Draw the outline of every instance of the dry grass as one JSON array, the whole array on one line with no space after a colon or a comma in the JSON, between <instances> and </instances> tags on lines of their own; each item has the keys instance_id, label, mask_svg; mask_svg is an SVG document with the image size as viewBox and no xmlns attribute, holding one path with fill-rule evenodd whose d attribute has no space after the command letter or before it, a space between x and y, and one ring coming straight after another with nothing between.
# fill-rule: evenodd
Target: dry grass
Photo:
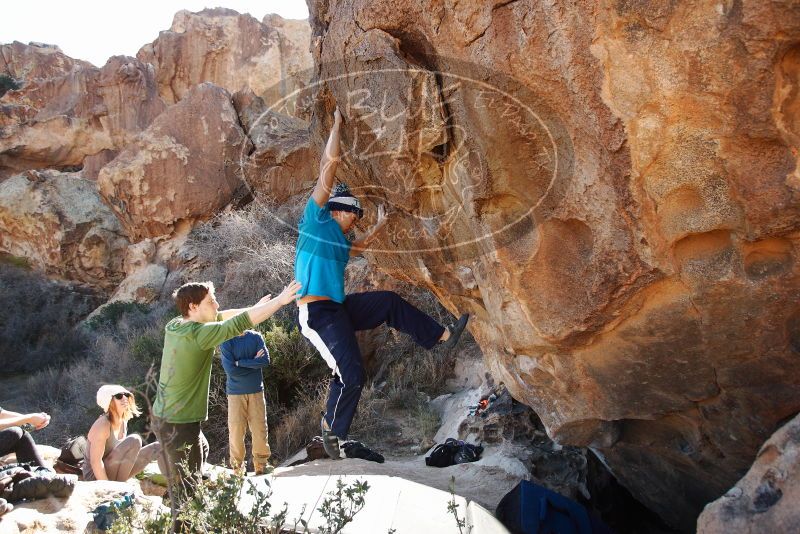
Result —
<instances>
[{"instance_id":1,"label":"dry grass","mask_svg":"<svg viewBox=\"0 0 800 534\"><path fill-rule=\"evenodd\" d=\"M218 299L224 308L233 308L251 305L266 294L276 295L293 278L296 237L296 225L299 214L298 208L286 207L277 208L271 204L256 200L241 210L224 212L193 230L187 240L187 244L197 255L200 265L193 275L196 279L211 280L215 282ZM285 307L281 317L290 309Z\"/></svg>"},{"instance_id":2,"label":"dry grass","mask_svg":"<svg viewBox=\"0 0 800 534\"><path fill-rule=\"evenodd\" d=\"M384 396L370 384L363 389L356 416L353 421L350 439L361 441L370 446L380 443L396 433L400 430L398 425L392 418L388 417L388 404Z\"/></svg>"},{"instance_id":3,"label":"dry grass","mask_svg":"<svg viewBox=\"0 0 800 534\"><path fill-rule=\"evenodd\" d=\"M132 358L122 345L112 338L100 335L95 342L88 357L67 367L51 367L28 378L29 397L26 405L30 411L46 411L52 415L52 423L36 435L37 441L47 442L58 446L74 435L85 434L93 422L102 412L95 402L95 395L100 385L108 383L119 383L131 389L137 388L142 384L149 365ZM132 421L131 431L144 426L144 418ZM142 405L142 398L137 402Z\"/></svg>"},{"instance_id":4,"label":"dry grass","mask_svg":"<svg viewBox=\"0 0 800 534\"><path fill-rule=\"evenodd\" d=\"M285 460L307 444L312 438L320 433L320 413L324 410L328 387L327 379L299 392L297 402L294 407L283 412L268 413L269 421L278 420L277 424L271 425L269 430L272 453L277 462Z\"/></svg>"},{"instance_id":5,"label":"dry grass","mask_svg":"<svg viewBox=\"0 0 800 534\"><path fill-rule=\"evenodd\" d=\"M96 392L101 384L118 383L148 395L143 388L147 372L151 367L159 365L163 343L163 325L172 310L167 306L159 306L143 312L140 307L131 307L126 311L114 312L114 320L105 323L96 330L84 330L83 334L88 340L88 353L84 358L67 365L49 367L30 376L27 380L24 397L17 401L27 411L44 411L51 414L52 420L49 426L35 434L35 440L60 447L69 438L86 432L101 412L95 401ZM133 420L129 427L131 431L144 431L147 427L147 414ZM139 394L137 402L141 408L148 404Z\"/></svg>"},{"instance_id":6,"label":"dry grass","mask_svg":"<svg viewBox=\"0 0 800 534\"><path fill-rule=\"evenodd\" d=\"M44 275L5 262L0 260L0 316L0 368L6 373L32 372L50 365L62 365L83 357L88 351L89 339L73 327L102 301L98 294L82 286L48 280Z\"/></svg>"},{"instance_id":7,"label":"dry grass","mask_svg":"<svg viewBox=\"0 0 800 534\"><path fill-rule=\"evenodd\" d=\"M432 395L442 393L446 379L452 374L456 356L452 353L419 350L412 350L407 357L397 359L389 368L386 383L386 394L390 399L396 395L401 395L406 391L427 393Z\"/></svg>"}]
</instances>

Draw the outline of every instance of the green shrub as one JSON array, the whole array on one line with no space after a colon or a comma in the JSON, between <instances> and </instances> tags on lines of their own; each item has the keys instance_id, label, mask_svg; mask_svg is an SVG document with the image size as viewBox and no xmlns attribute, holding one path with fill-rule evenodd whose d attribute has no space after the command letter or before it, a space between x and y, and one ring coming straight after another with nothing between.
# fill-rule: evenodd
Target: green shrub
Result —
<instances>
[{"instance_id":1,"label":"green shrub","mask_svg":"<svg viewBox=\"0 0 800 534\"><path fill-rule=\"evenodd\" d=\"M86 326L91 330L96 331L105 328L111 328L117 325L123 317L131 315L143 317L148 313L149 309L148 305L136 302L128 301L116 301L104 305L96 315L86 322Z\"/></svg>"},{"instance_id":2,"label":"green shrub","mask_svg":"<svg viewBox=\"0 0 800 534\"><path fill-rule=\"evenodd\" d=\"M304 337L296 326L274 321L266 321L256 327L262 334L270 354L271 364L263 370L266 393L272 403L290 407L294 405L296 396L310 384L316 384L330 375L330 370L314 348Z\"/></svg>"},{"instance_id":3,"label":"green shrub","mask_svg":"<svg viewBox=\"0 0 800 534\"><path fill-rule=\"evenodd\" d=\"M145 330L132 338L129 345L131 356L139 362L160 365L164 341L164 328L156 325L156 327Z\"/></svg>"},{"instance_id":4,"label":"green shrub","mask_svg":"<svg viewBox=\"0 0 800 534\"><path fill-rule=\"evenodd\" d=\"M226 534L277 534L287 532L310 532L308 523L301 517L293 520L293 524L289 526L288 509L285 505L281 510L271 515L271 490L265 492L241 473L220 473L216 478L197 483L193 495L179 507L176 515L183 526L182 532L210 532ZM318 509L324 521L317 528L317 532L328 534L338 534L363 508L369 487L368 482L357 480L348 486L338 478L335 490L328 493ZM164 507L156 509L149 502L144 506L136 504L120 511L110 530L110 534L130 534L143 532L149 534L166 534L171 531L172 521L171 511ZM242 513L239 506L243 491L254 497L254 501L248 513Z\"/></svg>"},{"instance_id":5,"label":"green shrub","mask_svg":"<svg viewBox=\"0 0 800 534\"><path fill-rule=\"evenodd\" d=\"M28 270L30 270L31 266L29 261L27 258L3 253L0 253L0 263L3 263L12 266Z\"/></svg>"},{"instance_id":6,"label":"green shrub","mask_svg":"<svg viewBox=\"0 0 800 534\"><path fill-rule=\"evenodd\" d=\"M17 90L22 86L19 82L10 76L6 74L0 74L0 97L2 97L7 91L12 90Z\"/></svg>"},{"instance_id":7,"label":"green shrub","mask_svg":"<svg viewBox=\"0 0 800 534\"><path fill-rule=\"evenodd\" d=\"M337 479L336 488L333 492L330 492L318 509L325 521L319 528L318 532L322 534L338 534L365 505L365 496L370 487L366 481L356 481L347 487L341 479Z\"/></svg>"}]
</instances>

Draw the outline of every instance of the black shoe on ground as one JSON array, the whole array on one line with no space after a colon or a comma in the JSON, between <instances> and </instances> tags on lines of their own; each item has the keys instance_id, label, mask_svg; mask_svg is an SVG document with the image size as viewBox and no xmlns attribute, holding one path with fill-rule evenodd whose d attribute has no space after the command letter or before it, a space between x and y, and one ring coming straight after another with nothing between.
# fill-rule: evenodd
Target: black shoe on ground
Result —
<instances>
[{"instance_id":1,"label":"black shoe on ground","mask_svg":"<svg viewBox=\"0 0 800 534\"><path fill-rule=\"evenodd\" d=\"M323 447L326 453L330 458L335 460L340 458L340 453L339 440L337 436L333 434L326 421L323 413L320 424Z\"/></svg>"},{"instance_id":2,"label":"black shoe on ground","mask_svg":"<svg viewBox=\"0 0 800 534\"><path fill-rule=\"evenodd\" d=\"M357 458L379 463L384 463L385 459L383 455L366 447L363 443L356 441L347 441L342 444L341 448L344 452L347 458Z\"/></svg>"},{"instance_id":3,"label":"black shoe on ground","mask_svg":"<svg viewBox=\"0 0 800 534\"><path fill-rule=\"evenodd\" d=\"M465 313L460 317L456 323L447 327L450 333L450 337L439 345L444 349L449 350L455 347L459 340L466 326L469 319L469 314Z\"/></svg>"}]
</instances>

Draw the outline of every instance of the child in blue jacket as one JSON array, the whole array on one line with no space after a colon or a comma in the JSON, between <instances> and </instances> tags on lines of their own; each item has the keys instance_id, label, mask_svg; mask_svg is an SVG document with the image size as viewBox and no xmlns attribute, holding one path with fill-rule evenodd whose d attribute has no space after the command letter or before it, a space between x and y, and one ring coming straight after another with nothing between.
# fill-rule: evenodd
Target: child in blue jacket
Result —
<instances>
[{"instance_id":1,"label":"child in blue jacket","mask_svg":"<svg viewBox=\"0 0 800 534\"><path fill-rule=\"evenodd\" d=\"M253 463L256 475L264 474L272 470L268 463L271 452L268 442L268 434L264 388L261 369L270 364L269 352L260 333L248 329L242 334L227 341L220 345L223 367L226 373L226 390L228 402L228 415L230 466L234 469L244 469L245 447L244 438L248 426L251 434Z\"/></svg>"}]
</instances>

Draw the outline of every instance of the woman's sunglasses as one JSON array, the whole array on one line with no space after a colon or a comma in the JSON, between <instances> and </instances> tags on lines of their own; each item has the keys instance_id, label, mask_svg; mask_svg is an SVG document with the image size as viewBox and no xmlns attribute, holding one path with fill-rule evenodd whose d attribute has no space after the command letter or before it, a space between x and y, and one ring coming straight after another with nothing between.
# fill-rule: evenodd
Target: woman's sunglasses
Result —
<instances>
[{"instance_id":1,"label":"woman's sunglasses","mask_svg":"<svg viewBox=\"0 0 800 534\"><path fill-rule=\"evenodd\" d=\"M122 392L124 393L118 393L113 396L114 398L118 400L122 400L123 397L127 397L130 398L132 397L131 393L127 392Z\"/></svg>"}]
</instances>

